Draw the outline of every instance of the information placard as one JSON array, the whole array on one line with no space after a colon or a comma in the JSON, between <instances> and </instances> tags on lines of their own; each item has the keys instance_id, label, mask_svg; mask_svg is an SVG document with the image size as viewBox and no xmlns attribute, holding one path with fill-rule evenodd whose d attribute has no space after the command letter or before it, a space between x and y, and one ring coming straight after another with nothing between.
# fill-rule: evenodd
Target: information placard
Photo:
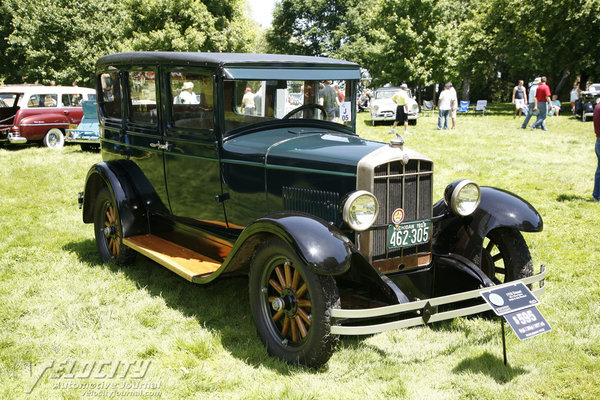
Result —
<instances>
[{"instance_id":1,"label":"information placard","mask_svg":"<svg viewBox=\"0 0 600 400\"><path fill-rule=\"evenodd\" d=\"M507 321L520 340L525 340L552 330L549 325L536 306L511 313L505 314L504 317Z\"/></svg>"},{"instance_id":2,"label":"information placard","mask_svg":"<svg viewBox=\"0 0 600 400\"><path fill-rule=\"evenodd\" d=\"M540 304L539 300L534 295L522 282L516 282L515 284L507 286L503 286L480 292L482 296L485 300L492 308L496 314L500 316L519 310Z\"/></svg>"}]
</instances>

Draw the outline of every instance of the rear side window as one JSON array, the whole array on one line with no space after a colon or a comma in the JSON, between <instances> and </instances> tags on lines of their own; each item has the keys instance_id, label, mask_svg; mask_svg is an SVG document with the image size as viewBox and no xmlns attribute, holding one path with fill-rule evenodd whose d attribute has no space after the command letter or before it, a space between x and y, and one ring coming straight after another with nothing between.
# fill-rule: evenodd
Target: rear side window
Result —
<instances>
[{"instance_id":1,"label":"rear side window","mask_svg":"<svg viewBox=\"0 0 600 400\"><path fill-rule=\"evenodd\" d=\"M62 97L62 102L63 106L68 107L81 107L82 95L77 93L73 93L75 94L63 94Z\"/></svg>"},{"instance_id":2,"label":"rear side window","mask_svg":"<svg viewBox=\"0 0 600 400\"><path fill-rule=\"evenodd\" d=\"M100 81L101 95L101 105L100 109L105 117L120 119L122 118L121 104L122 94L121 87L119 79L119 75L117 71L110 71L101 74L99 77Z\"/></svg>"},{"instance_id":3,"label":"rear side window","mask_svg":"<svg viewBox=\"0 0 600 400\"><path fill-rule=\"evenodd\" d=\"M58 98L57 94L32 94L29 99L27 105L28 108L44 108L57 107L58 103Z\"/></svg>"},{"instance_id":4,"label":"rear side window","mask_svg":"<svg viewBox=\"0 0 600 400\"><path fill-rule=\"evenodd\" d=\"M213 119L213 81L212 76L197 74L186 72L172 72L170 75L170 86L172 102L171 123L176 127L200 129L213 129L214 124Z\"/></svg>"},{"instance_id":5,"label":"rear side window","mask_svg":"<svg viewBox=\"0 0 600 400\"><path fill-rule=\"evenodd\" d=\"M132 122L153 123L157 123L156 90L156 81L154 71L146 70L139 70L137 71L130 71L129 76L130 110L130 118Z\"/></svg>"}]
</instances>

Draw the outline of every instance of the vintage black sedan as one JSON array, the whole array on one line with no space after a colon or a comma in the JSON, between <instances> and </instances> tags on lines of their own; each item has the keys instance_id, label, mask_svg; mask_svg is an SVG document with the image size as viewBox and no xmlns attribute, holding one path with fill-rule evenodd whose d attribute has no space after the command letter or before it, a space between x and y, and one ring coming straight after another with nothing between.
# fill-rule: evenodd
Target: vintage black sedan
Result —
<instances>
[{"instance_id":1,"label":"vintage black sedan","mask_svg":"<svg viewBox=\"0 0 600 400\"><path fill-rule=\"evenodd\" d=\"M135 52L106 55L96 62L102 161L90 167L80 199L84 222L93 223L98 250L103 261L127 264L139 252L193 283L206 284L224 276L249 274L249 301L256 328L269 353L286 361L316 367L328 361L341 335L362 335L427 323L490 310L479 294L485 288L517 280L529 285L536 283L535 294L543 291L544 270L534 276L531 255L521 233L542 231L542 218L528 202L504 190L480 186L468 179L449 183L442 199L433 203L433 160L405 146L401 137L384 144L363 139L356 135L356 103L360 66L343 60L283 55ZM348 101L333 101L338 86Z\"/></svg>"}]
</instances>

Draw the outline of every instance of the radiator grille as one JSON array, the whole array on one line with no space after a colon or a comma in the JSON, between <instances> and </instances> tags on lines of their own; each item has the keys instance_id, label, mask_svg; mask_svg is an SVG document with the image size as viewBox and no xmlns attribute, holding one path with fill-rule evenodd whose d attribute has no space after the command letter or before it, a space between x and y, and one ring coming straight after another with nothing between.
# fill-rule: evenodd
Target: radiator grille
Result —
<instances>
[{"instance_id":1,"label":"radiator grille","mask_svg":"<svg viewBox=\"0 0 600 400\"><path fill-rule=\"evenodd\" d=\"M292 210L304 212L317 216L327 221L331 221L337 224L341 224L341 216L339 210L339 202L340 196L338 192L333 192L283 186L282 191L285 210Z\"/></svg>"},{"instance_id":2,"label":"radiator grille","mask_svg":"<svg viewBox=\"0 0 600 400\"><path fill-rule=\"evenodd\" d=\"M382 225L391 224L392 211L401 207L405 213L405 222L428 219L432 217L433 167L431 161L417 160L409 160L406 165L399 161L394 161L375 167L373 185L374 193L381 207L375 225ZM412 247L388 251L386 229L372 230L372 249L371 253L373 261L406 256L430 251L430 243Z\"/></svg>"}]
</instances>

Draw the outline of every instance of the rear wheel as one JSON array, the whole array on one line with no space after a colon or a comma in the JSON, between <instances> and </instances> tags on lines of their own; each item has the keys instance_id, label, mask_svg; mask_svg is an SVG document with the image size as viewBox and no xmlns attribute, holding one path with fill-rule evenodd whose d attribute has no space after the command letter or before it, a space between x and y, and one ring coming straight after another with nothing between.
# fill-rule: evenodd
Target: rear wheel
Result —
<instances>
[{"instance_id":1,"label":"rear wheel","mask_svg":"<svg viewBox=\"0 0 600 400\"><path fill-rule=\"evenodd\" d=\"M122 229L115 202L108 188L103 188L98 194L96 198L94 210L94 228L97 247L101 258L103 262L114 262L120 264L126 264L132 262L136 254L133 250L122 244Z\"/></svg>"},{"instance_id":2,"label":"rear wheel","mask_svg":"<svg viewBox=\"0 0 600 400\"><path fill-rule=\"evenodd\" d=\"M44 146L53 149L62 149L64 145L64 134L60 129L56 128L51 128L46 134L43 139Z\"/></svg>"},{"instance_id":3,"label":"rear wheel","mask_svg":"<svg viewBox=\"0 0 600 400\"><path fill-rule=\"evenodd\" d=\"M484 245L482 261L482 269L486 274L494 283L499 284L527 277L532 276L533 272L533 266L528 246L520 232L518 230L509 228L501 228L493 230L489 233L484 241Z\"/></svg>"},{"instance_id":4,"label":"rear wheel","mask_svg":"<svg viewBox=\"0 0 600 400\"><path fill-rule=\"evenodd\" d=\"M334 277L318 275L311 271L307 266L285 242L278 238L267 240L256 252L251 265L249 287L251 310L259 336L270 354L289 363L297 363L316 368L327 362L336 347L339 337L330 333L329 309L340 307L339 295Z\"/></svg>"}]
</instances>

